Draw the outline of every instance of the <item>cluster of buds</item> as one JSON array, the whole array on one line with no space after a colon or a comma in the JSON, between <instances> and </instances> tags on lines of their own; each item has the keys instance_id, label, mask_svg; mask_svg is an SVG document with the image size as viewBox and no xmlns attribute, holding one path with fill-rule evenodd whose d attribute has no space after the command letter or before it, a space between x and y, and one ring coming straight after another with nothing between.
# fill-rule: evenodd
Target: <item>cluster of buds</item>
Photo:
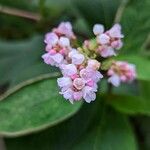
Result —
<instances>
[{"instance_id":1,"label":"cluster of buds","mask_svg":"<svg viewBox=\"0 0 150 150\"><path fill-rule=\"evenodd\" d=\"M45 39L44 41L46 44L46 48L44 49L48 52L41 57L43 58L45 63L50 65L58 67L62 64L68 63L67 62L67 58L68 54L71 50L72 48L70 44L71 44L71 40L75 39L76 38L72 30L72 26L71 26L70 22L63 22L57 27L59 28L54 28L52 32L50 32L45 35Z\"/></svg>"},{"instance_id":2,"label":"cluster of buds","mask_svg":"<svg viewBox=\"0 0 150 150\"><path fill-rule=\"evenodd\" d=\"M115 24L110 30L104 32L104 26L100 24L94 25L93 30L96 37L91 40L86 40L82 46L83 47L73 47L72 43L74 40L78 41L74 33L73 34L72 26L70 22L62 22L58 27L53 29L52 32L47 33L45 37L46 49L45 47L46 53L42 57L45 63L49 65L58 67L60 70L63 76L57 79L58 86L60 87L60 93L64 98L68 100L72 103L75 101L84 100L89 103L96 99L96 93L98 89L98 83L103 77L99 70L102 70L101 66L103 62L97 60L105 60L106 61L108 57L117 55L117 51L123 46L121 39L124 37L121 33L121 27L119 24ZM130 82L134 80L136 76L135 66L126 62L117 61L113 61L109 67L105 72L106 77L109 83L113 84L115 86L119 86L121 82Z\"/></svg>"},{"instance_id":3,"label":"cluster of buds","mask_svg":"<svg viewBox=\"0 0 150 150\"><path fill-rule=\"evenodd\" d=\"M110 68L107 73L109 77L108 80L108 82L112 83L113 85L117 87L119 86L121 82L129 82L133 81L136 77L136 74L135 65L131 64L126 63L128 62L117 61L115 62L113 62Z\"/></svg>"},{"instance_id":4,"label":"cluster of buds","mask_svg":"<svg viewBox=\"0 0 150 150\"><path fill-rule=\"evenodd\" d=\"M98 24L96 24L93 29L94 34L96 35L96 39L98 46L97 51L102 57L107 58L105 57L115 56L116 54L116 50L119 50L122 46L123 45L121 39L121 38L125 37L121 34L121 26L119 24L115 24L111 29L105 32L104 31L104 27L102 25Z\"/></svg>"}]
</instances>

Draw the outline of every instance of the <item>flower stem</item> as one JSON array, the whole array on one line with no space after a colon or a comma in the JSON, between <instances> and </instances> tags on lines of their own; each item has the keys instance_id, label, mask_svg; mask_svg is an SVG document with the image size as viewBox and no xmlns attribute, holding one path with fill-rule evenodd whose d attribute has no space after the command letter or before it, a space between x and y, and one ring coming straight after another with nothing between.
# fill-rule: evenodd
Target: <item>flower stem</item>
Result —
<instances>
[{"instance_id":1,"label":"flower stem","mask_svg":"<svg viewBox=\"0 0 150 150\"><path fill-rule=\"evenodd\" d=\"M41 15L36 13L30 12L23 10L18 9L16 8L12 8L5 6L0 5L0 13L8 14L11 15L20 17L30 19L36 21L40 21L41 19Z\"/></svg>"}]
</instances>

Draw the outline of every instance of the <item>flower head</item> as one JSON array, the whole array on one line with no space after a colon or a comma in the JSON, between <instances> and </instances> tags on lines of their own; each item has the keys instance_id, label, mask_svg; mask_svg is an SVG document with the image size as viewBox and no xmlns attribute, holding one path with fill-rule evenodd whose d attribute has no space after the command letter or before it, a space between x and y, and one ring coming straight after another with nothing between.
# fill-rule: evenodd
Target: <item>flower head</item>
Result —
<instances>
[{"instance_id":1,"label":"flower head","mask_svg":"<svg viewBox=\"0 0 150 150\"><path fill-rule=\"evenodd\" d=\"M123 35L121 32L121 26L119 24L115 24L112 28L104 32L104 27L101 25L97 25L97 24L93 27L93 31L96 36L97 45L98 45L96 50L100 56L104 57L105 58L110 57L116 55L116 50L119 50L121 48L123 44L121 40L124 36Z\"/></svg>"},{"instance_id":2,"label":"flower head","mask_svg":"<svg viewBox=\"0 0 150 150\"><path fill-rule=\"evenodd\" d=\"M113 62L113 63L109 70L108 69L108 73L107 73L109 77L108 82L112 83L115 86L119 86L121 82L130 82L134 80L136 78L136 74L135 67L133 64L128 64L127 62L119 61L115 61L117 62Z\"/></svg>"},{"instance_id":3,"label":"flower head","mask_svg":"<svg viewBox=\"0 0 150 150\"><path fill-rule=\"evenodd\" d=\"M88 102L95 100L96 96L95 92L97 91L97 83L103 76L98 70L100 66L100 62L99 64L96 60L92 60L88 59L90 60L84 60L87 62L84 64L80 64L80 65L75 63L75 64L62 65L61 70L64 77L58 79L58 84L61 90L61 92L60 93L67 99L72 103L75 101L77 101L83 99ZM66 98L66 93L68 97ZM69 97L68 94L68 90L69 92ZM70 56L71 57L72 57L71 53ZM78 54L80 54L79 51ZM73 60L72 61L73 63ZM81 66L83 67L80 67Z\"/></svg>"},{"instance_id":4,"label":"flower head","mask_svg":"<svg viewBox=\"0 0 150 150\"><path fill-rule=\"evenodd\" d=\"M76 38L73 32L71 22L62 22L55 28L50 32L48 32L45 36L44 42L46 45L45 49L46 53L42 55L44 62L49 65L54 66L59 68L63 76L57 79L57 83L60 89L60 93L65 99L70 101L72 104L76 101L83 100L89 103L96 99L96 93L98 89L98 83L103 77L100 71L103 69L104 74L108 73L107 74L108 78L108 82L115 86L119 86L121 82L130 82L134 80L136 76L135 66L126 62L120 61L113 61L113 63L109 61L108 57L116 56L119 50L123 45L122 41L123 35L121 32L121 27L119 24L115 24L113 27L106 31L104 30L104 26L100 24L95 24L93 28L93 32L96 37L93 39L85 40L83 45L80 47L74 47L73 44Z\"/></svg>"}]
</instances>

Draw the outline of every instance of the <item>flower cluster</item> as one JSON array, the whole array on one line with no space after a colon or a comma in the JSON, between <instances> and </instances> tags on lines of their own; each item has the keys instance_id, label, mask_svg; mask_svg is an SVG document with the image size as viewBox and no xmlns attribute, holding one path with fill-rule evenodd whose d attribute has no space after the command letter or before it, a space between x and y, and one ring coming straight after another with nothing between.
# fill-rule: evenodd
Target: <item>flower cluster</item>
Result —
<instances>
[{"instance_id":1,"label":"flower cluster","mask_svg":"<svg viewBox=\"0 0 150 150\"><path fill-rule=\"evenodd\" d=\"M126 63L128 62L117 61L115 62L113 62L111 67L110 68L107 73L109 77L108 80L108 82L112 83L113 85L117 87L118 86L119 86L121 82L130 82L134 80L136 76L135 65L131 64Z\"/></svg>"},{"instance_id":2,"label":"flower cluster","mask_svg":"<svg viewBox=\"0 0 150 150\"><path fill-rule=\"evenodd\" d=\"M100 66L100 63L96 60L91 60L93 59L86 60L84 59L84 55L81 54L76 51L72 51L72 52L68 53L72 60L72 64L62 65L61 68L63 76L63 77L57 79L58 84L61 89L60 95L61 94L63 95L65 99L68 99L72 104L74 100L75 101L81 100L82 98L88 103L95 100L96 96L95 92L97 92L97 87L98 89L97 83L103 76L98 70ZM75 52L75 56L74 54Z\"/></svg>"},{"instance_id":3,"label":"flower cluster","mask_svg":"<svg viewBox=\"0 0 150 150\"><path fill-rule=\"evenodd\" d=\"M76 38L72 30L72 26L71 26L70 22L63 22L57 27L59 28L54 28L52 32L50 32L45 35L45 39L44 41L46 44L46 49L44 49L48 52L41 57L43 58L45 63L54 66L59 67L60 65L61 64L66 63L67 59L65 58L67 57L70 50L72 49L70 44L70 40L74 39Z\"/></svg>"},{"instance_id":4,"label":"flower cluster","mask_svg":"<svg viewBox=\"0 0 150 150\"><path fill-rule=\"evenodd\" d=\"M123 45L121 39L121 38L125 37L121 34L121 26L119 24L115 24L111 29L105 32L104 33L104 29L103 25L97 24L96 24L93 29L94 34L96 35L96 39L98 46L97 51L102 57L107 58L105 57L115 56L116 54L116 50L119 50L122 46Z\"/></svg>"},{"instance_id":5,"label":"flower cluster","mask_svg":"<svg viewBox=\"0 0 150 150\"><path fill-rule=\"evenodd\" d=\"M73 32L71 22L62 22L58 27L53 29L52 32L46 33L44 41L46 45L46 53L42 57L45 63L49 65L54 66L59 68L63 76L57 79L58 86L60 87L60 93L63 97L71 102L78 101L82 99L89 103L96 99L96 93L98 89L98 82L104 77L100 72L101 69L107 77L109 82L115 86L119 86L121 82L129 82L135 79L136 75L135 69L134 65L119 61L113 61L111 65L107 69L107 71L102 70L101 65L103 65L103 61L100 62L101 58L107 62L107 57L113 56L117 56L117 51L123 46L121 39L124 37L121 32L121 27L119 24L115 24L112 28L104 32L104 26L100 24L94 25L93 30L95 37L94 39L84 41L83 47L74 47L72 43L75 41L77 42L77 38Z\"/></svg>"}]
</instances>

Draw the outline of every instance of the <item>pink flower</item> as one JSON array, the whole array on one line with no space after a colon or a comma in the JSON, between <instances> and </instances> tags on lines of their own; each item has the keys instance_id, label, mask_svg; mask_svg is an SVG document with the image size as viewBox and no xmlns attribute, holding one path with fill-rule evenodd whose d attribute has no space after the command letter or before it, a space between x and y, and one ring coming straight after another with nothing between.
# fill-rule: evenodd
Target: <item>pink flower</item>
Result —
<instances>
[{"instance_id":1,"label":"pink flower","mask_svg":"<svg viewBox=\"0 0 150 150\"><path fill-rule=\"evenodd\" d=\"M71 39L75 39L76 38L72 30L72 26L70 22L62 22L58 27L53 30L56 34L61 35L63 35Z\"/></svg>"},{"instance_id":2,"label":"pink flower","mask_svg":"<svg viewBox=\"0 0 150 150\"><path fill-rule=\"evenodd\" d=\"M103 27L100 27L96 25L95 24L95 28L93 29L95 33L96 37L96 39L98 47L97 52L99 52L100 55L105 58L116 55L116 50L119 50L122 46L123 44L121 40L124 36L123 35L121 32L121 26L119 24L115 24L110 30L104 32L105 31L101 30L102 32L97 32Z\"/></svg>"},{"instance_id":3,"label":"pink flower","mask_svg":"<svg viewBox=\"0 0 150 150\"><path fill-rule=\"evenodd\" d=\"M99 52L102 57L107 58L105 57L115 56L116 54L113 48L109 46L100 46L97 51Z\"/></svg>"},{"instance_id":4,"label":"pink flower","mask_svg":"<svg viewBox=\"0 0 150 150\"><path fill-rule=\"evenodd\" d=\"M122 41L120 39L115 41L114 40L111 44L111 47L116 49L120 49L123 45Z\"/></svg>"},{"instance_id":5,"label":"pink flower","mask_svg":"<svg viewBox=\"0 0 150 150\"><path fill-rule=\"evenodd\" d=\"M85 85L85 80L81 78L75 78L73 82L73 85L77 90L81 90Z\"/></svg>"},{"instance_id":6,"label":"pink flower","mask_svg":"<svg viewBox=\"0 0 150 150\"><path fill-rule=\"evenodd\" d=\"M109 75L107 76L110 76L108 80L108 82L112 83L115 86L119 86L121 82L129 82L133 81L136 77L136 75L135 66L133 64L129 64L126 62L121 61L117 61L113 63L110 69L109 69L107 74Z\"/></svg>"},{"instance_id":7,"label":"pink flower","mask_svg":"<svg viewBox=\"0 0 150 150\"><path fill-rule=\"evenodd\" d=\"M86 67L94 70L98 70L100 67L100 62L96 61L98 60L93 59L89 59L88 62L88 66Z\"/></svg>"},{"instance_id":8,"label":"pink flower","mask_svg":"<svg viewBox=\"0 0 150 150\"><path fill-rule=\"evenodd\" d=\"M117 87L119 86L121 81L119 76L115 74L111 76L108 80L108 82L112 84Z\"/></svg>"},{"instance_id":9,"label":"pink flower","mask_svg":"<svg viewBox=\"0 0 150 150\"><path fill-rule=\"evenodd\" d=\"M98 82L102 77L103 79L103 76L99 71L88 68L85 68L80 71L80 76L84 79L88 81L90 79L95 80L93 81Z\"/></svg>"},{"instance_id":10,"label":"pink flower","mask_svg":"<svg viewBox=\"0 0 150 150\"><path fill-rule=\"evenodd\" d=\"M92 88L93 87L85 86L83 90L83 97L86 102L89 103L92 101L94 101L96 98L96 94L94 93L97 91Z\"/></svg>"},{"instance_id":11,"label":"pink flower","mask_svg":"<svg viewBox=\"0 0 150 150\"><path fill-rule=\"evenodd\" d=\"M68 100L73 104L73 93L74 93L72 89L70 88L68 88L68 89L62 92L59 93L62 94L64 98Z\"/></svg>"},{"instance_id":12,"label":"pink flower","mask_svg":"<svg viewBox=\"0 0 150 150\"><path fill-rule=\"evenodd\" d=\"M83 95L82 91L77 91L79 92L73 92L73 99L76 101L78 101L82 99Z\"/></svg>"},{"instance_id":13,"label":"pink flower","mask_svg":"<svg viewBox=\"0 0 150 150\"><path fill-rule=\"evenodd\" d=\"M72 86L72 82L71 78L67 77L60 77L62 78L58 78L57 81L59 87L63 88L65 88L63 87L68 88Z\"/></svg>"},{"instance_id":14,"label":"pink flower","mask_svg":"<svg viewBox=\"0 0 150 150\"><path fill-rule=\"evenodd\" d=\"M103 44L108 44L110 41L110 37L108 35L104 34L101 34L97 36L97 42L100 44L105 45Z\"/></svg>"},{"instance_id":15,"label":"pink flower","mask_svg":"<svg viewBox=\"0 0 150 150\"><path fill-rule=\"evenodd\" d=\"M95 24L93 28L93 33L96 35L102 34L104 31L104 26L100 24Z\"/></svg>"},{"instance_id":16,"label":"pink flower","mask_svg":"<svg viewBox=\"0 0 150 150\"><path fill-rule=\"evenodd\" d=\"M64 76L71 76L77 73L77 69L75 65L73 64L69 64L65 65L62 65L61 68L62 72Z\"/></svg>"},{"instance_id":17,"label":"pink flower","mask_svg":"<svg viewBox=\"0 0 150 150\"><path fill-rule=\"evenodd\" d=\"M63 76L57 79L57 83L60 89L60 93L65 99L69 101L73 104L76 101L83 100L89 103L96 99L96 94L98 87L98 83L104 76L99 72L101 64L98 60L105 60L104 58L110 57L116 55L118 50L122 47L122 38L124 37L121 31L121 27L119 24L115 24L110 30L104 31L104 26L100 24L94 25L93 29L96 39L86 40L82 46L78 48L79 47L72 48L71 45L74 41L70 41L76 38L73 32L71 22L62 22L58 27L53 29L52 32L46 33L44 41L46 44L45 50L48 52L41 56L45 63L49 65L59 67L59 68ZM107 71L108 78L108 82L112 84L117 87L122 82L130 82L134 80L136 76L135 66L126 62L121 61L117 61L112 63L111 67ZM97 57L100 55L102 57Z\"/></svg>"},{"instance_id":18,"label":"pink flower","mask_svg":"<svg viewBox=\"0 0 150 150\"><path fill-rule=\"evenodd\" d=\"M45 63L49 65L55 66L58 67L61 63L62 65L63 60L63 56L61 54L57 53L53 55L50 53L44 53L46 54L42 55L42 59L43 58Z\"/></svg>"},{"instance_id":19,"label":"pink flower","mask_svg":"<svg viewBox=\"0 0 150 150\"><path fill-rule=\"evenodd\" d=\"M115 24L108 32L108 35L109 33L110 37L115 38L123 38L124 36L125 35L121 34L121 26L119 24Z\"/></svg>"},{"instance_id":20,"label":"pink flower","mask_svg":"<svg viewBox=\"0 0 150 150\"><path fill-rule=\"evenodd\" d=\"M50 32L46 34L45 37L44 42L49 45L54 46L56 45L58 41L58 37L55 33L51 32Z\"/></svg>"},{"instance_id":21,"label":"pink flower","mask_svg":"<svg viewBox=\"0 0 150 150\"><path fill-rule=\"evenodd\" d=\"M64 98L68 100L72 103L75 101L77 101L83 99L88 103L94 100L95 100L96 96L95 92L97 91L98 85L97 87L97 82L103 77L101 73L98 71L100 64L98 61L92 59L87 61L86 65L80 64L84 66L83 67L81 70L78 65L72 64L62 65L60 68L62 72L63 76L63 77L58 79L57 81L59 86L61 90L60 95L61 93L64 97ZM75 54L79 54L75 51L74 51L69 55L70 57L74 56L73 53Z\"/></svg>"},{"instance_id":22,"label":"pink flower","mask_svg":"<svg viewBox=\"0 0 150 150\"><path fill-rule=\"evenodd\" d=\"M82 64L85 59L84 55L80 53L76 50L72 50L69 54L69 56L71 59L73 64L79 65Z\"/></svg>"},{"instance_id":23,"label":"pink flower","mask_svg":"<svg viewBox=\"0 0 150 150\"><path fill-rule=\"evenodd\" d=\"M80 71L80 75L83 79L88 80L92 78L93 74L93 70L92 69L84 68L81 70Z\"/></svg>"},{"instance_id":24,"label":"pink flower","mask_svg":"<svg viewBox=\"0 0 150 150\"><path fill-rule=\"evenodd\" d=\"M72 48L71 49L70 43L70 39L68 39L68 38L64 36L58 37L59 36L55 33L51 32L46 34L44 42L48 45L46 45L46 51L49 52L45 54L41 57L43 58L45 63L53 66L60 67L60 65L68 63L68 60L65 58L68 57L68 54Z\"/></svg>"},{"instance_id":25,"label":"pink flower","mask_svg":"<svg viewBox=\"0 0 150 150\"><path fill-rule=\"evenodd\" d=\"M43 58L45 63L47 64L51 64L52 63L51 54L47 53L46 53L42 55L42 59Z\"/></svg>"}]
</instances>

